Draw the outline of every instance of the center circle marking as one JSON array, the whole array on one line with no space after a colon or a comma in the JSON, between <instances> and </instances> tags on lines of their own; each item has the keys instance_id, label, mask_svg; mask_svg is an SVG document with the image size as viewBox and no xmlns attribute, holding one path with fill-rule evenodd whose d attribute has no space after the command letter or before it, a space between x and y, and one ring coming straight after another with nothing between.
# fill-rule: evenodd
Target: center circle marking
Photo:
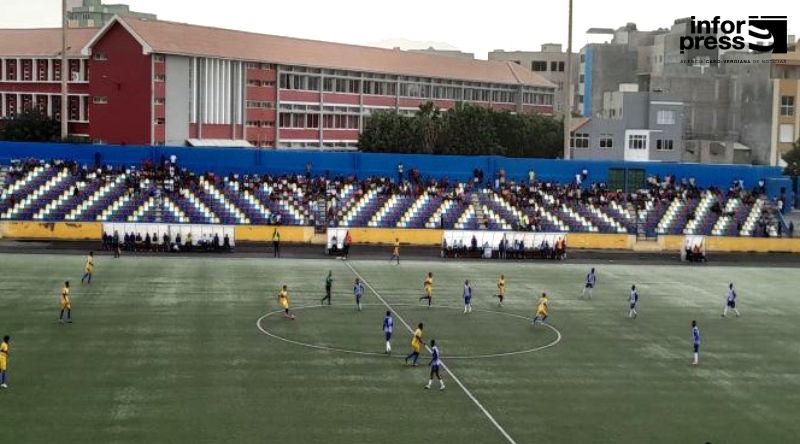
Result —
<instances>
[{"instance_id":1,"label":"center circle marking","mask_svg":"<svg viewBox=\"0 0 800 444\"><path fill-rule=\"evenodd\" d=\"M298 346L320 350L365 356L380 356L385 358L386 354L381 352L369 352L353 350L330 346L325 346L298 341L281 336L266 329L262 325L262 321L269 317L284 313L283 310L276 310L265 314L256 320L256 326L263 334L280 341ZM548 344L533 348L509 352L471 355L449 356L444 357L445 360L486 359L512 356L532 353L547 349L556 345L561 341L562 336L559 330L549 324L541 324L551 330L556 334L556 338ZM473 312L481 312L501 315L529 321L528 317L517 314L492 310L474 309ZM310 309L328 307L325 305L318 305L311 305L294 307L293 310L297 311ZM461 307L440 305L434 305L430 308L441 309L459 309ZM417 306L416 304L393 304L392 307L400 307ZM385 306L382 304L362 304L365 306Z\"/></svg>"}]
</instances>

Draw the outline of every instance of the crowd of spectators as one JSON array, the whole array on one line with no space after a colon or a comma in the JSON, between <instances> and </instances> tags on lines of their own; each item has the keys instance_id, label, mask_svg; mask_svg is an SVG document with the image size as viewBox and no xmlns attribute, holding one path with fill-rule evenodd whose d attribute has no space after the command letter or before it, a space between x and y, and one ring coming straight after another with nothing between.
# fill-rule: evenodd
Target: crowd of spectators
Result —
<instances>
[{"instance_id":1,"label":"crowd of spectators","mask_svg":"<svg viewBox=\"0 0 800 444\"><path fill-rule=\"evenodd\" d=\"M125 189L129 196L144 192L150 197L179 195L185 197L190 193L202 198L206 192L201 183L201 177L221 190L229 189L235 193L249 192L272 202L290 202L307 216L303 219L310 225L336 226L352 204L371 191L384 198L393 195L406 195L413 198L429 193L444 200L453 200L459 205L468 205L470 194L479 189L490 188L510 204L528 216L526 226L512 226L517 231L543 231L544 225L536 208L557 208L561 206L592 205L602 209L612 202L635 211L646 211L655 206L669 205L676 197L685 201L701 198L704 191L708 190L720 196L709 210L719 216L734 216L720 203L724 197L738 197L744 205L752 205L765 191L764 181L749 190L745 189L743 181L735 180L726 191L713 187L703 189L690 177L678 178L674 175L648 177L643 187L626 193L601 181L592 181L586 168L576 172L574 180L568 183L559 183L537 179L535 171L530 171L527 180L508 180L502 168L489 179L481 169L475 169L470 179L463 182L451 181L445 176L440 178L424 177L419 170L398 165L397 179L376 175L364 178L326 173L313 176L313 164L307 163L304 173L281 175L231 173L221 176L212 172L196 173L181 166L175 156L163 157L156 163L146 160L137 166L121 167L103 165L100 157L96 155L94 166L80 165L72 161L53 160L46 162L31 159L14 162L7 170L7 182L17 181L39 165L65 166L76 179L75 194L82 194L89 183L106 184L125 172ZM786 199L783 195L768 207L758 222L756 235L789 232L789 226L775 220L771 212L773 208L780 212L786 208ZM270 223L277 225L284 223L280 211L270 213ZM342 188L352 186L355 191L344 201L340 198ZM16 197L8 196L2 206L8 208L16 204ZM440 228L452 228L440 221Z\"/></svg>"},{"instance_id":2,"label":"crowd of spectators","mask_svg":"<svg viewBox=\"0 0 800 444\"><path fill-rule=\"evenodd\" d=\"M465 243L461 237L449 244L444 238L441 247L441 257L446 258L476 258L510 260L542 259L555 260L565 260L567 255L567 246L564 238L557 239L552 245L545 239L538 244L526 245L523 239L509 240L505 235L496 246L489 244L486 240L481 246L474 234L469 243Z\"/></svg>"},{"instance_id":3,"label":"crowd of spectators","mask_svg":"<svg viewBox=\"0 0 800 444\"><path fill-rule=\"evenodd\" d=\"M159 237L157 233L147 233L143 236L138 232L128 232L121 235L115 230L113 234L103 233L102 238L102 245L104 250L114 252L116 256L121 252L192 252L196 251L207 252L228 252L233 250L230 238L226 233L221 239L219 234L207 234L197 239L193 238L190 231L184 239L179 232L173 238L166 233Z\"/></svg>"}]
</instances>

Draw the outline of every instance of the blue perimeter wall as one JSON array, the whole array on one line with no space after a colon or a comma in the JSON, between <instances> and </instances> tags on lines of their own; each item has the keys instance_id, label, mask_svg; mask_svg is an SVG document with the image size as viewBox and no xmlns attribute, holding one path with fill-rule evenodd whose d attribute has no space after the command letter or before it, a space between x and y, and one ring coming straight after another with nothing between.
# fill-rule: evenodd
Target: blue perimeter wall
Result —
<instances>
[{"instance_id":1,"label":"blue perimeter wall","mask_svg":"<svg viewBox=\"0 0 800 444\"><path fill-rule=\"evenodd\" d=\"M784 186L788 193L791 187L790 179L781 175L781 169L777 167L741 165L714 165L650 162L594 161L507 158L498 156L446 156L407 154L387 154L344 152L262 150L237 148L208 148L129 146L41 143L0 142L0 163L6 164L12 160L28 158L73 160L83 164L94 164L95 153L100 153L102 163L117 166L137 166L147 159L157 163L162 156L176 155L180 165L198 173L212 171L217 174L240 173L268 173L272 174L303 173L307 162L312 161L314 174L353 175L362 178L373 175L396 177L398 164L403 163L406 172L413 168L418 169L424 177L446 177L452 180L465 180L471 177L475 168L483 169L486 178L491 178L498 169L505 169L507 179L526 180L531 169L535 171L537 179L567 182L574 180L576 173L585 168L590 172L588 182L607 181L610 168L644 169L646 176L675 174L679 179L693 177L702 188L714 185L725 189L736 179L744 180L745 188L753 188L761 178L766 181L768 193L775 198Z\"/></svg>"}]
</instances>

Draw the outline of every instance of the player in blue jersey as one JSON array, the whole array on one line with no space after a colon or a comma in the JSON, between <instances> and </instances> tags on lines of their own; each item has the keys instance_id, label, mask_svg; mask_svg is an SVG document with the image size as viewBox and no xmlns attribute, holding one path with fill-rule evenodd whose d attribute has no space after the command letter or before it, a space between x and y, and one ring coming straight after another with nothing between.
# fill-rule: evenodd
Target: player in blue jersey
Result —
<instances>
[{"instance_id":1,"label":"player in blue jersey","mask_svg":"<svg viewBox=\"0 0 800 444\"><path fill-rule=\"evenodd\" d=\"M696 366L699 365L699 358L700 336L699 329L697 325L697 322L693 320L692 323L693 350L693 360L692 365Z\"/></svg>"},{"instance_id":2,"label":"player in blue jersey","mask_svg":"<svg viewBox=\"0 0 800 444\"><path fill-rule=\"evenodd\" d=\"M586 277L585 285L581 294L581 299L585 296L588 290L588 298L591 299L592 297L593 289L596 283L596 275L595 270L593 267L590 272Z\"/></svg>"},{"instance_id":3,"label":"player in blue jersey","mask_svg":"<svg viewBox=\"0 0 800 444\"><path fill-rule=\"evenodd\" d=\"M632 285L629 298L629 318L637 318L636 305L639 298L639 294L637 289L635 285Z\"/></svg>"},{"instance_id":4,"label":"player in blue jersey","mask_svg":"<svg viewBox=\"0 0 800 444\"><path fill-rule=\"evenodd\" d=\"M472 295L472 289L469 280L465 280L463 292L464 306L464 314L471 313L472 311L471 301Z\"/></svg>"},{"instance_id":5,"label":"player in blue jersey","mask_svg":"<svg viewBox=\"0 0 800 444\"><path fill-rule=\"evenodd\" d=\"M382 328L384 333L385 339L385 351L386 355L391 354L391 338L393 331L393 325L394 321L390 311L387 311L383 321L383 325Z\"/></svg>"},{"instance_id":6,"label":"player in blue jersey","mask_svg":"<svg viewBox=\"0 0 800 444\"><path fill-rule=\"evenodd\" d=\"M435 340L431 339L430 344L432 358L430 362L430 371L429 380L424 389L430 389L433 381L434 376L437 378L440 384L440 390L445 390L445 385L440 375L440 368L442 365L439 348L435 344Z\"/></svg>"},{"instance_id":7,"label":"player in blue jersey","mask_svg":"<svg viewBox=\"0 0 800 444\"><path fill-rule=\"evenodd\" d=\"M363 307L362 306L361 300L363 296L364 290L364 286L360 279L356 278L353 289L354 294L358 311L362 311Z\"/></svg>"},{"instance_id":8,"label":"player in blue jersey","mask_svg":"<svg viewBox=\"0 0 800 444\"><path fill-rule=\"evenodd\" d=\"M722 315L722 317L726 317L727 313L729 309L733 311L738 318L741 315L736 307L736 302L737 294L734 288L732 283L730 283L725 305Z\"/></svg>"}]
</instances>

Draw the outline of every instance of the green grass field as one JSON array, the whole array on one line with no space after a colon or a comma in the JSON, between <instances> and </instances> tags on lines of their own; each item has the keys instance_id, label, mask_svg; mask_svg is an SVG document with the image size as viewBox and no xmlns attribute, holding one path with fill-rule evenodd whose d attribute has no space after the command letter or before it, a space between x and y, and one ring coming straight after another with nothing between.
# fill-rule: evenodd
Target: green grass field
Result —
<instances>
[{"instance_id":1,"label":"green grass field","mask_svg":"<svg viewBox=\"0 0 800 444\"><path fill-rule=\"evenodd\" d=\"M351 291L354 274L342 261L226 258L98 257L93 285L79 285L85 257L57 255L0 255L0 335L12 335L8 389L0 392L0 442L90 442L451 443L510 443L451 376L444 373L447 391L424 390L428 367L406 368L401 360L409 350L410 333L397 321L391 357L383 356L382 317L386 309L369 288L364 312L356 312ZM796 442L800 433L800 326L799 270L782 268L598 265L598 286L591 301L577 299L589 266L551 263L407 262L395 267L381 261L350 261L357 271L410 324L425 322L425 339L437 338L446 365L516 443L773 443ZM551 294L551 324L562 336L558 343L556 331L527 321L542 290ZM74 325L58 324L58 292L65 278L71 280ZM263 315L279 309L275 295L281 283L288 283L296 321ZM732 280L738 288L741 317L720 318L727 284ZM696 318L702 333L701 366L692 368L690 321ZM434 272L434 309L418 306L423 274ZM322 298L324 277L329 269L334 273L334 307L312 307ZM475 313L461 314L461 287L466 277L473 283ZM627 319L627 292L633 282L641 288L638 319ZM506 273L508 302L500 309L493 296L498 275ZM275 339L260 330L292 341L362 353L319 350ZM500 357L475 357L537 348L536 352Z\"/></svg>"}]
</instances>

